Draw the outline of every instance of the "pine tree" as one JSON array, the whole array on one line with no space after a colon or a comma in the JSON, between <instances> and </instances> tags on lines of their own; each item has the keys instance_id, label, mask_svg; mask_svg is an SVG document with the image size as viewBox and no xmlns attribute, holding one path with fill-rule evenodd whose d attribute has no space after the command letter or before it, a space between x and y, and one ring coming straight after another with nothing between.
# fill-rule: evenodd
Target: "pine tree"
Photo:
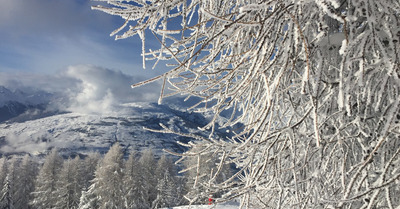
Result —
<instances>
[{"instance_id":1,"label":"pine tree","mask_svg":"<svg viewBox=\"0 0 400 209\"><path fill-rule=\"evenodd\" d=\"M81 195L82 187L82 183L80 174L80 165L81 161L78 155L75 159L69 159L63 163L63 167L60 172L56 186L57 186L56 194L57 198L56 208L61 208L70 209L77 208L79 205Z\"/></svg>"},{"instance_id":2,"label":"pine tree","mask_svg":"<svg viewBox=\"0 0 400 209\"><path fill-rule=\"evenodd\" d=\"M79 201L79 209L85 209L100 208L100 202L98 197L95 192L96 184L97 183L92 183L87 190L88 191L82 191L82 193L81 197Z\"/></svg>"},{"instance_id":3,"label":"pine tree","mask_svg":"<svg viewBox=\"0 0 400 209\"><path fill-rule=\"evenodd\" d=\"M80 198L79 207L77 208L82 209L87 209L100 208L100 204L99 199L95 191L97 185L95 184L97 183L92 183L85 192L83 190Z\"/></svg>"},{"instance_id":4,"label":"pine tree","mask_svg":"<svg viewBox=\"0 0 400 209\"><path fill-rule=\"evenodd\" d=\"M6 158L2 157L1 159L0 157L0 191L2 191L7 175L8 171L8 163Z\"/></svg>"},{"instance_id":5,"label":"pine tree","mask_svg":"<svg viewBox=\"0 0 400 209\"><path fill-rule=\"evenodd\" d=\"M15 191L14 204L15 208L20 208L29 209L33 208L29 203L29 201L33 198L32 193L34 190L34 185L35 179L38 173L38 164L32 160L30 156L29 155L25 155L17 169L17 172L15 184Z\"/></svg>"},{"instance_id":6,"label":"pine tree","mask_svg":"<svg viewBox=\"0 0 400 209\"><path fill-rule=\"evenodd\" d=\"M156 163L153 151L151 149L147 149L142 151L142 154L139 160L142 169L141 170L141 174L144 178L143 177L142 186L143 192L148 205L152 206L157 197L157 178L155 172L156 167Z\"/></svg>"},{"instance_id":7,"label":"pine tree","mask_svg":"<svg viewBox=\"0 0 400 209\"><path fill-rule=\"evenodd\" d=\"M91 152L93 153L89 153L84 159L82 163L81 171L82 181L82 185L84 190L88 190L91 184L91 182L95 177L95 172L97 168L100 161L101 161L101 157L99 153L97 152Z\"/></svg>"},{"instance_id":8,"label":"pine tree","mask_svg":"<svg viewBox=\"0 0 400 209\"><path fill-rule=\"evenodd\" d=\"M6 162L3 162L7 164L7 174L6 178L3 183L2 188L0 195L0 208L15 208L14 201L17 195L17 189L16 185L18 180L17 178L18 172L17 167L18 169L18 160L16 157L12 157L11 159Z\"/></svg>"},{"instance_id":9,"label":"pine tree","mask_svg":"<svg viewBox=\"0 0 400 209\"><path fill-rule=\"evenodd\" d=\"M0 203L0 207L3 209L14 209L13 192L13 184L11 175L9 173L6 178L5 183L2 190L1 189Z\"/></svg>"},{"instance_id":10,"label":"pine tree","mask_svg":"<svg viewBox=\"0 0 400 209\"><path fill-rule=\"evenodd\" d=\"M89 153L83 161L82 164L81 172L82 182L82 191L79 204L79 208L82 209L86 209L99 208L99 203L97 195L95 193L96 184L93 181L95 177L95 172L98 167L101 160L101 155L97 152L92 152L94 153Z\"/></svg>"},{"instance_id":11,"label":"pine tree","mask_svg":"<svg viewBox=\"0 0 400 209\"><path fill-rule=\"evenodd\" d=\"M163 154L159 160L158 159L156 171L157 181L157 207L171 207L179 205L182 201L183 190L182 189L182 185L177 176L177 168L170 158Z\"/></svg>"},{"instance_id":12,"label":"pine tree","mask_svg":"<svg viewBox=\"0 0 400 209\"><path fill-rule=\"evenodd\" d=\"M95 173L95 178L93 179L91 188L84 194L87 202L89 199L89 203L98 202L99 209L116 209L124 207L123 190L123 181L122 183L123 175L122 171L123 169L123 154L120 145L116 142L110 149L104 157L103 161L99 165ZM80 205L87 205L88 203L83 203Z\"/></svg>"},{"instance_id":13,"label":"pine tree","mask_svg":"<svg viewBox=\"0 0 400 209\"><path fill-rule=\"evenodd\" d=\"M155 203L155 208L167 208L175 206L177 206L180 201L180 194L179 194L177 189L178 187L177 182L174 178L169 171L165 170L163 173L162 178L158 180L157 187L157 197Z\"/></svg>"},{"instance_id":14,"label":"pine tree","mask_svg":"<svg viewBox=\"0 0 400 209\"><path fill-rule=\"evenodd\" d=\"M14 201L16 193L16 189L15 185L17 178L16 180L17 168L17 160L14 156L7 162L8 166L8 171L1 194L1 198L0 202L1 208L8 208L6 209L14 208Z\"/></svg>"},{"instance_id":15,"label":"pine tree","mask_svg":"<svg viewBox=\"0 0 400 209\"><path fill-rule=\"evenodd\" d=\"M177 169L175 165L170 158L168 158L165 154L160 157L161 158L157 161L157 165L155 173L156 173L157 181L163 179L166 171L169 174L167 175L174 176L177 174Z\"/></svg>"},{"instance_id":16,"label":"pine tree","mask_svg":"<svg viewBox=\"0 0 400 209\"><path fill-rule=\"evenodd\" d=\"M44 164L40 170L35 182L35 189L33 193L33 199L31 203L34 207L39 209L54 208L57 202L57 197L56 195L57 187L56 183L58 179L59 172L60 172L63 161L61 157L58 153L56 149L52 149L50 153L46 157Z\"/></svg>"},{"instance_id":17,"label":"pine tree","mask_svg":"<svg viewBox=\"0 0 400 209\"><path fill-rule=\"evenodd\" d=\"M145 181L146 176L141 175L141 171L142 169L141 165L138 161L136 154L136 152L132 151L129 156L129 157L125 163L124 170L124 175L123 179L124 185L124 190L125 208L133 208L142 209L149 208L149 206L144 193L143 186L143 181Z\"/></svg>"}]
</instances>

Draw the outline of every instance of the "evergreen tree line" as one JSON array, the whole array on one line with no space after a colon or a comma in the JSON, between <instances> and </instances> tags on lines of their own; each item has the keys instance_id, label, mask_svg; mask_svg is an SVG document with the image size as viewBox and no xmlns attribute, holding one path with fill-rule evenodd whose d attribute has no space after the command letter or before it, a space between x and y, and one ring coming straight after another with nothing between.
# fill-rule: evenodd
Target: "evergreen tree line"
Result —
<instances>
[{"instance_id":1,"label":"evergreen tree line","mask_svg":"<svg viewBox=\"0 0 400 209\"><path fill-rule=\"evenodd\" d=\"M83 160L79 156L64 160L54 148L45 158L42 165L28 155L22 158L12 157L10 159L0 158L0 208L30 209L34 208L41 209L56 208L69 209L78 208L82 209L91 208L155 208L170 207L183 204L183 194L187 193L186 185L189 184L185 177L177 175L178 169L171 159L163 155L157 160L151 150L145 150L140 153L131 152L128 158L124 158L124 154L120 145L115 143L103 157L98 153L88 154Z\"/></svg>"}]
</instances>

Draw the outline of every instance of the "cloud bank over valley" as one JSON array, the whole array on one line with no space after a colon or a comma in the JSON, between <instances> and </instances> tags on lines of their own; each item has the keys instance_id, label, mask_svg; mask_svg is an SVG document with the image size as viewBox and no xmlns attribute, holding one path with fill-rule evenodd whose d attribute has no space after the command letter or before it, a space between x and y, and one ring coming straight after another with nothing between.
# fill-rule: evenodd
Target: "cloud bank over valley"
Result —
<instances>
[{"instance_id":1,"label":"cloud bank over valley","mask_svg":"<svg viewBox=\"0 0 400 209\"><path fill-rule=\"evenodd\" d=\"M53 75L34 74L22 73L14 73L0 72L0 85L12 90L13 91L22 91L31 94L34 92L41 92L42 102L48 102L50 96L44 94L51 94L52 100L49 107L64 111L89 114L111 114L120 111L119 106L126 103L139 102L155 102L159 96L160 86L157 82L135 89L130 88L131 84L144 80L145 78L136 76L128 75L122 72L91 65L78 65L68 67L68 68Z\"/></svg>"}]
</instances>

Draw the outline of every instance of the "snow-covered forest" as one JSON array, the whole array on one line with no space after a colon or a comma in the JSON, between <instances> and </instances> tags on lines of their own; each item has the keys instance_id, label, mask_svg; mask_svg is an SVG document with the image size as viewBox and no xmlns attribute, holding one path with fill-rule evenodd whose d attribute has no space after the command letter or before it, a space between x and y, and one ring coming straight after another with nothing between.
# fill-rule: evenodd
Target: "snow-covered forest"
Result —
<instances>
[{"instance_id":1,"label":"snow-covered forest","mask_svg":"<svg viewBox=\"0 0 400 209\"><path fill-rule=\"evenodd\" d=\"M240 197L242 206L255 206L265 208L400 208L400 112L399 108L400 74L400 2L395 0L188 0L101 0L104 4L92 8L124 18L126 22L110 34L118 40L138 35L142 42L143 65L150 62L156 68L165 61L172 68L168 72L152 79L132 85L136 87L157 80L162 80L164 84L161 90L160 103L164 97L177 94L202 98L201 102L190 109L214 114L213 120L204 127L200 127L209 137L190 135L195 140L185 145L192 148L187 152L179 155L184 159L195 156L198 160L190 167L197 173L193 186L200 191L187 195L194 202L209 192L222 194L217 202ZM236 168L225 181L217 181L222 168L233 163ZM212 169L203 173L199 168L201 162L211 157L218 160ZM233 136L225 138L218 137L214 130L232 126ZM158 40L159 48L149 47L147 41L150 35ZM174 133L165 125L163 130L154 131Z\"/></svg>"},{"instance_id":2,"label":"snow-covered forest","mask_svg":"<svg viewBox=\"0 0 400 209\"><path fill-rule=\"evenodd\" d=\"M94 152L81 158L77 157L65 159L54 149L47 154L43 160L27 155L23 157L14 156L0 158L0 208L32 209L37 208L66 208L70 209L77 208L83 209L104 208L164 208L187 204L189 202L183 197L193 185L190 175L178 175L178 168L173 162L172 158L163 155L159 157L150 149L139 152L123 153L126 151L116 142L104 156ZM208 199L204 199L197 203L206 204ZM202 169L209 169L205 163Z\"/></svg>"}]
</instances>

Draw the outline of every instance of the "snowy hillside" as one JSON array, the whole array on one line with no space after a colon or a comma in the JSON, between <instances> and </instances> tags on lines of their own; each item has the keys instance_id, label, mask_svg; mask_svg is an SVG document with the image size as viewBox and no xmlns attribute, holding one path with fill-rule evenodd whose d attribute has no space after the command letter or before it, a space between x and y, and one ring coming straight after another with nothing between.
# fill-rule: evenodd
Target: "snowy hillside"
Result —
<instances>
[{"instance_id":1,"label":"snowy hillside","mask_svg":"<svg viewBox=\"0 0 400 209\"><path fill-rule=\"evenodd\" d=\"M184 138L169 134L152 133L143 129L145 127L156 129L160 129L159 123L167 125L178 131L197 131L197 127L205 125L205 119L202 115L186 113L176 109L172 109L165 105L159 105L151 103L132 103L121 106L119 112L112 115L103 115L72 113L64 113L27 121L20 123L4 123L0 124L0 138L1 146L0 151L3 153L15 153L28 152L34 154L42 153L52 147L57 147L63 152L72 153L76 152L83 153L94 150L107 151L111 144L118 142L127 148L132 146L138 149L151 147L156 150L160 150L165 148L180 152L182 148L177 145L176 140L184 141Z\"/></svg>"},{"instance_id":2,"label":"snowy hillside","mask_svg":"<svg viewBox=\"0 0 400 209\"><path fill-rule=\"evenodd\" d=\"M186 112L176 99L168 101L163 105L143 102L122 104L112 107L115 111L102 114L98 113L81 113L55 109L51 104L60 101L62 97L41 91L34 91L30 93L26 93L20 90L10 90L0 85L0 154L25 153L37 154L44 153L54 146L66 155L77 153L83 154L95 150L105 153L113 143L118 142L127 149L140 149L152 147L158 154L163 149L169 149L176 152L182 152L182 146L178 146L177 141L187 141L188 139L171 134L154 133L144 130L144 127L155 129L160 129L159 123L164 124L177 131L190 132L199 132L198 127L206 125L206 119L200 114Z\"/></svg>"}]
</instances>

